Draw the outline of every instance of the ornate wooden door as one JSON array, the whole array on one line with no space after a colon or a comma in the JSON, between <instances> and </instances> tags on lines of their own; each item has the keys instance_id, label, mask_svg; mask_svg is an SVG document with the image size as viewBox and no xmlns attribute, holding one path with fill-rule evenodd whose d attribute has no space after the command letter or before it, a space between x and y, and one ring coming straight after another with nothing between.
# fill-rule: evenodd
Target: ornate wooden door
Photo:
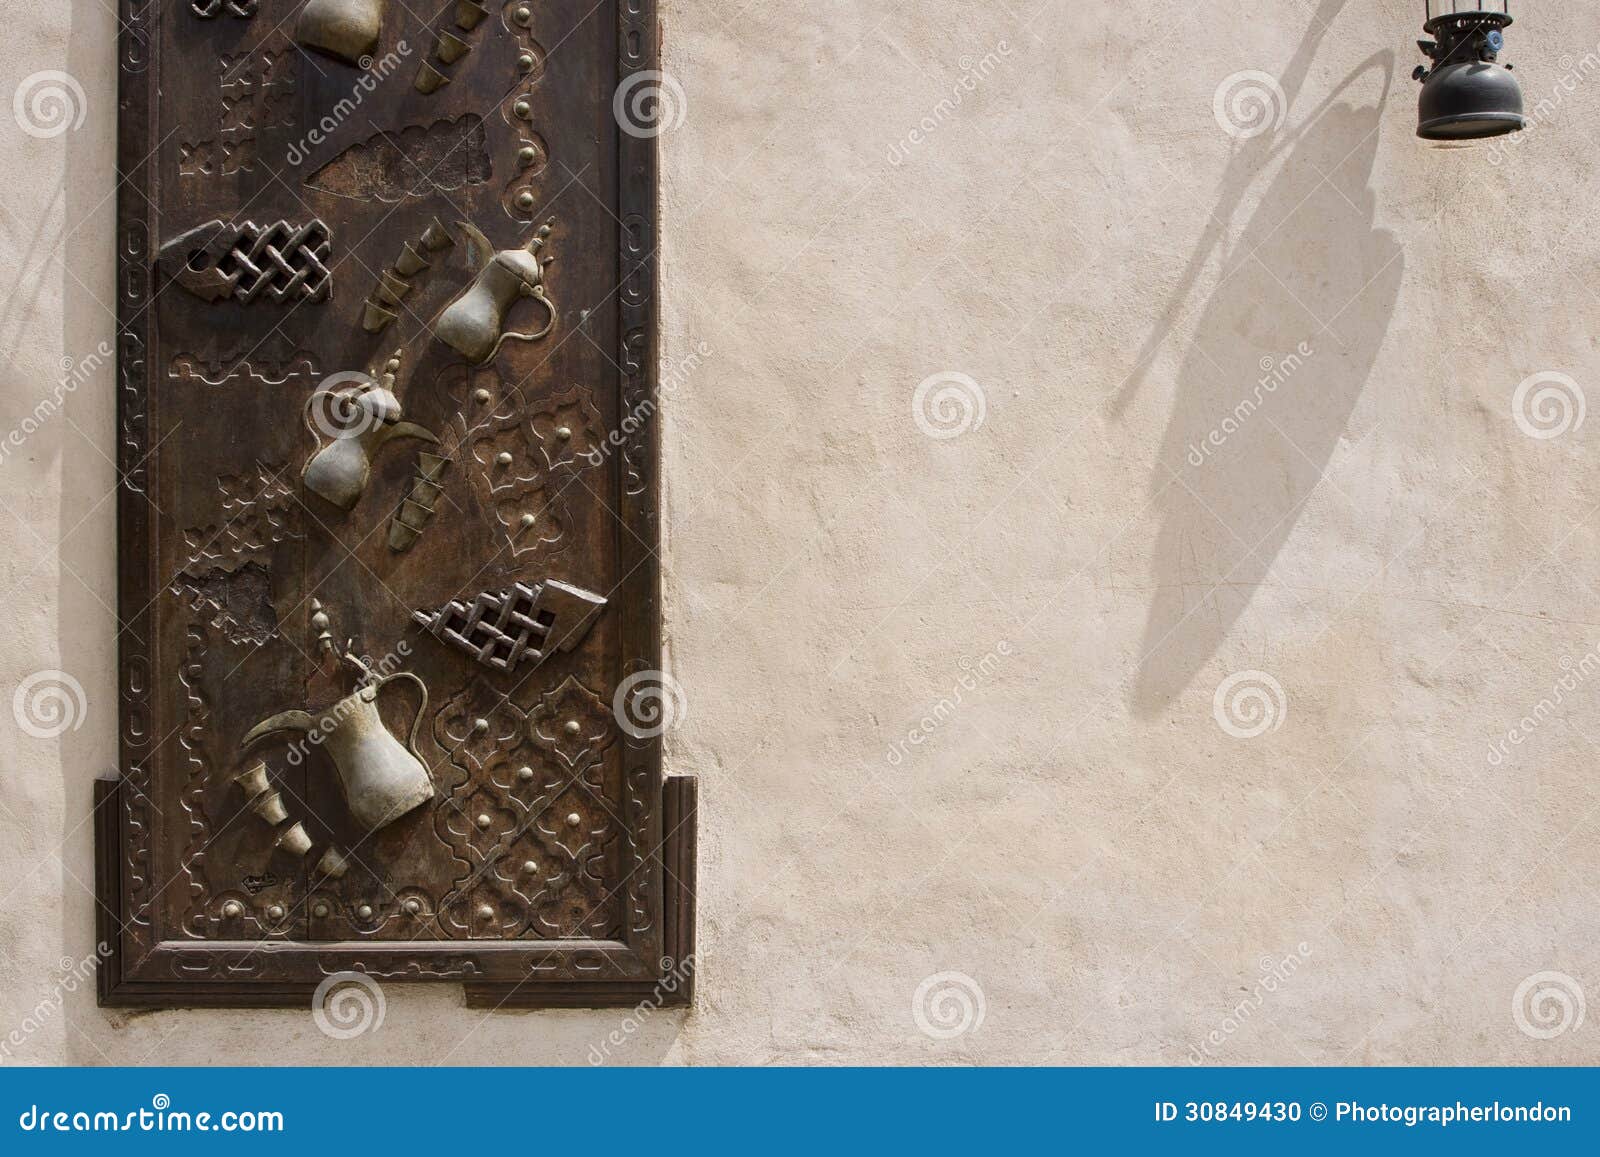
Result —
<instances>
[{"instance_id":1,"label":"ornate wooden door","mask_svg":"<svg viewBox=\"0 0 1600 1157\"><path fill-rule=\"evenodd\" d=\"M119 231L121 777L99 785L97 816L105 1004L255 1005L303 1002L324 978L351 970L383 979L461 981L475 1004L627 1004L656 992L684 1000L692 931L693 781L662 778L659 743L677 688L659 670L655 384L656 151L647 90L656 83L654 0L433 0L418 6L383 0L133 0L122 5Z\"/></svg>"}]
</instances>

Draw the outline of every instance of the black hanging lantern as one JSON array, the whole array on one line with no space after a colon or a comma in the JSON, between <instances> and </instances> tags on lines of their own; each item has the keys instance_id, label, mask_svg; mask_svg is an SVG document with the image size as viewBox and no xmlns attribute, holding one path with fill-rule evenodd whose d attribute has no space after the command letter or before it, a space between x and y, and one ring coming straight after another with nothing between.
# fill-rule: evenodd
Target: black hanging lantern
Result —
<instances>
[{"instance_id":1,"label":"black hanging lantern","mask_svg":"<svg viewBox=\"0 0 1600 1157\"><path fill-rule=\"evenodd\" d=\"M1418 40L1419 47L1432 60L1432 67L1419 66L1413 75L1423 83L1419 101L1419 138L1440 141L1465 141L1487 138L1519 130L1525 126L1522 91L1509 66L1498 64L1498 56L1504 45L1503 30L1513 22L1508 10L1509 0L1501 0L1500 11L1483 11L1493 0L1475 0L1484 7L1458 10L1454 0L1450 0L1450 12L1432 13L1432 0L1425 0L1425 30L1434 40Z\"/></svg>"}]
</instances>

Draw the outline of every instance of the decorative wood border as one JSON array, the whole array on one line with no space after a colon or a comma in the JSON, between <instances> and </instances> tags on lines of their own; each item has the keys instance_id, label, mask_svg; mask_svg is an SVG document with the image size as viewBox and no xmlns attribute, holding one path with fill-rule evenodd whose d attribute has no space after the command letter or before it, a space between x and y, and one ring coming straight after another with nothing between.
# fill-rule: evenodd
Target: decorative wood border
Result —
<instances>
[{"instance_id":1,"label":"decorative wood border","mask_svg":"<svg viewBox=\"0 0 1600 1157\"><path fill-rule=\"evenodd\" d=\"M119 0L118 263L119 778L96 781L94 795L98 932L109 953L97 976L103 1006L158 1008L305 1006L323 975L358 970L388 981L464 981L469 1005L490 1008L590 1007L688 1004L693 992L696 784L692 777L663 778L660 739L623 737L622 771L632 870L626 875L625 940L341 942L159 940L150 913L153 848L161 847L163 816L151 805L152 679L168 666L155 650L153 600L160 588L145 487L155 453L148 440L152 407L147 358L154 207L145 194L154 166L156 68L151 67L160 13L155 0ZM657 141L618 131L620 413L653 412L658 395L657 208ZM660 566L651 545L659 542L659 422L634 423L618 469L618 556L625 579L617 595L626 674L660 668ZM658 66L656 0L617 0L617 81Z\"/></svg>"}]
</instances>

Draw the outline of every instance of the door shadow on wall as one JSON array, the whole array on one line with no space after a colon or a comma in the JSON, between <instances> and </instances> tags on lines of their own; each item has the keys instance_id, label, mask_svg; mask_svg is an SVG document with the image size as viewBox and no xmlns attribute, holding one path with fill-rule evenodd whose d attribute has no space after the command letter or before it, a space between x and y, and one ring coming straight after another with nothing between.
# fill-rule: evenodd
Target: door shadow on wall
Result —
<instances>
[{"instance_id":1,"label":"door shadow on wall","mask_svg":"<svg viewBox=\"0 0 1600 1157\"><path fill-rule=\"evenodd\" d=\"M1231 165L1209 229L1166 313L1140 356L1146 366L1180 312L1185 298L1253 182L1288 150L1244 230L1220 258L1221 281L1205 304L1178 372L1176 396L1151 485L1160 525L1151 565L1152 596L1131 705L1142 716L1159 715L1211 659L1264 581L1338 445L1389 327L1403 273L1402 251L1392 233L1375 226L1376 202L1370 184L1395 57L1377 53L1342 81L1299 129L1282 130L1259 148L1247 141ZM1292 103L1320 29L1297 54L1298 75L1285 74L1286 101ZM1367 84L1382 86L1372 103L1360 103L1353 91ZM1112 407L1118 413L1140 381L1135 374Z\"/></svg>"}]
</instances>

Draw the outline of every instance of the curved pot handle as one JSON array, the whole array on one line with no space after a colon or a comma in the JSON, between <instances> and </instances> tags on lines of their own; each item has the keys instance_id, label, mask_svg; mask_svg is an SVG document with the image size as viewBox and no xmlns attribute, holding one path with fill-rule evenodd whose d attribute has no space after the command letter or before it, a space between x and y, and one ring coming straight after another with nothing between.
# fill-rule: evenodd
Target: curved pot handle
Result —
<instances>
[{"instance_id":1,"label":"curved pot handle","mask_svg":"<svg viewBox=\"0 0 1600 1157\"><path fill-rule=\"evenodd\" d=\"M407 742L407 747L411 754L426 768L426 761L416 748L417 736L429 702L429 693L425 682L413 672L401 671L381 677L373 687L374 697L386 684L399 679L409 679L417 685L420 693L420 700Z\"/></svg>"}]
</instances>

